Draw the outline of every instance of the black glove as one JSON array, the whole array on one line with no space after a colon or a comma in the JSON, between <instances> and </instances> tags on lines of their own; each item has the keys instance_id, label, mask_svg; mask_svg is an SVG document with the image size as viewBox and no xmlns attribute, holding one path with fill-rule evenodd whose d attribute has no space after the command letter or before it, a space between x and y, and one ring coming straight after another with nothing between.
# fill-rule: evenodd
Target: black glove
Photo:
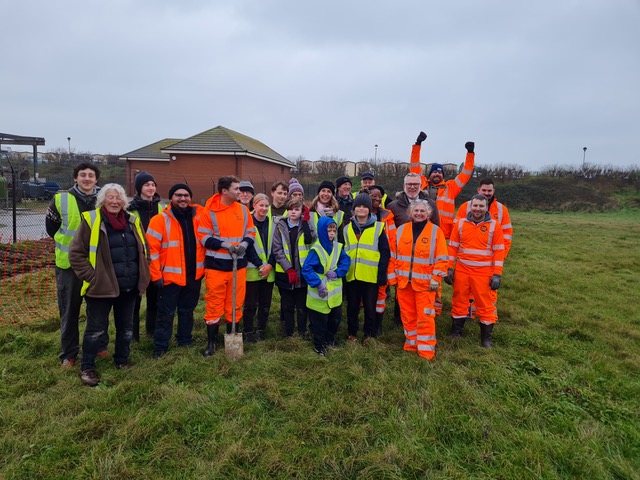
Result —
<instances>
[{"instance_id":1,"label":"black glove","mask_svg":"<svg viewBox=\"0 0 640 480\"><path fill-rule=\"evenodd\" d=\"M153 286L157 288L158 289L160 289L164 287L164 283L163 278L160 278L160 279L153 281L152 282Z\"/></svg>"},{"instance_id":2,"label":"black glove","mask_svg":"<svg viewBox=\"0 0 640 480\"><path fill-rule=\"evenodd\" d=\"M498 290L500 286L501 282L501 275L495 274L491 276L490 282L490 286L491 290Z\"/></svg>"},{"instance_id":3,"label":"black glove","mask_svg":"<svg viewBox=\"0 0 640 480\"><path fill-rule=\"evenodd\" d=\"M467 149L468 153L474 153L474 149L475 143L470 141L465 143L465 148Z\"/></svg>"},{"instance_id":4,"label":"black glove","mask_svg":"<svg viewBox=\"0 0 640 480\"><path fill-rule=\"evenodd\" d=\"M238 256L242 256L245 253L248 246L248 245L245 241L241 242L236 246L235 252Z\"/></svg>"},{"instance_id":5,"label":"black glove","mask_svg":"<svg viewBox=\"0 0 640 480\"><path fill-rule=\"evenodd\" d=\"M422 142L427 138L427 134L421 131L417 138L417 139L415 143L417 145L421 145Z\"/></svg>"},{"instance_id":6,"label":"black glove","mask_svg":"<svg viewBox=\"0 0 640 480\"><path fill-rule=\"evenodd\" d=\"M447 271L447 275L443 277L444 282L448 284L449 285L453 285L454 277L454 270L450 268Z\"/></svg>"}]
</instances>

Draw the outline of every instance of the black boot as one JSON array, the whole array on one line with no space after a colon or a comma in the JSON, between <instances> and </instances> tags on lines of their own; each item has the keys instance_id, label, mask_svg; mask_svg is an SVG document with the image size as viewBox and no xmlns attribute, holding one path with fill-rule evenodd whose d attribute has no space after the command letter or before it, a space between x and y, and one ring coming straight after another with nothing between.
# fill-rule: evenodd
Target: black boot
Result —
<instances>
[{"instance_id":1,"label":"black boot","mask_svg":"<svg viewBox=\"0 0 640 480\"><path fill-rule=\"evenodd\" d=\"M264 341L266 338L265 330L257 330L256 333L256 340L259 341Z\"/></svg>"},{"instance_id":2,"label":"black boot","mask_svg":"<svg viewBox=\"0 0 640 480\"><path fill-rule=\"evenodd\" d=\"M486 325L480 322L481 338L481 346L485 348L492 348L492 331L495 324L490 324Z\"/></svg>"},{"instance_id":3,"label":"black boot","mask_svg":"<svg viewBox=\"0 0 640 480\"><path fill-rule=\"evenodd\" d=\"M207 357L213 355L216 350L216 345L219 329L219 324L215 324L213 325L207 325L207 330L208 342L207 349L203 352L203 356Z\"/></svg>"},{"instance_id":4,"label":"black boot","mask_svg":"<svg viewBox=\"0 0 640 480\"><path fill-rule=\"evenodd\" d=\"M376 336L380 336L382 333L382 325L383 321L384 313L376 313Z\"/></svg>"},{"instance_id":5,"label":"black boot","mask_svg":"<svg viewBox=\"0 0 640 480\"><path fill-rule=\"evenodd\" d=\"M452 339L457 339L463 337L465 323L467 318L465 317L458 318L452 317L452 322L451 331L449 337Z\"/></svg>"}]
</instances>

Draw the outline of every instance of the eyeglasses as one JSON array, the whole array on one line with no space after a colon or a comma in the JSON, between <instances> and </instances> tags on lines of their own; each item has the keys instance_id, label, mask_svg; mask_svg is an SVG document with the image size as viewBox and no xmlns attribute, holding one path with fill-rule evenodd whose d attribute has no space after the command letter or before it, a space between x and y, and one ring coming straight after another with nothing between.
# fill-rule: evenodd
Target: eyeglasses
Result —
<instances>
[{"instance_id":1,"label":"eyeglasses","mask_svg":"<svg viewBox=\"0 0 640 480\"><path fill-rule=\"evenodd\" d=\"M405 183L404 185L408 187L420 187L421 184L419 183Z\"/></svg>"},{"instance_id":2,"label":"eyeglasses","mask_svg":"<svg viewBox=\"0 0 640 480\"><path fill-rule=\"evenodd\" d=\"M174 193L174 197L175 196L179 198L189 198L190 196L190 194L186 193L187 194Z\"/></svg>"}]
</instances>

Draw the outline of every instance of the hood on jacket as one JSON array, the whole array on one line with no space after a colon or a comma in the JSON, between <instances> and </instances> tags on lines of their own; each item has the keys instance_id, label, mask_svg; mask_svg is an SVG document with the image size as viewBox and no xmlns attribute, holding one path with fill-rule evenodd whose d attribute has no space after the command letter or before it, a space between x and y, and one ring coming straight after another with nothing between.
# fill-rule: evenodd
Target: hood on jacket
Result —
<instances>
[{"instance_id":1,"label":"hood on jacket","mask_svg":"<svg viewBox=\"0 0 640 480\"><path fill-rule=\"evenodd\" d=\"M333 242L329 240L328 235L328 226L333 223L337 226L336 222L333 218L329 217L320 217L318 221L317 230L318 239L321 245L328 254L332 253L333 246Z\"/></svg>"},{"instance_id":2,"label":"hood on jacket","mask_svg":"<svg viewBox=\"0 0 640 480\"><path fill-rule=\"evenodd\" d=\"M374 224L377 220L377 216L374 214L370 213L365 224L361 225L358 222L355 216L351 218L351 222L356 233L360 234L367 228Z\"/></svg>"},{"instance_id":3,"label":"hood on jacket","mask_svg":"<svg viewBox=\"0 0 640 480\"><path fill-rule=\"evenodd\" d=\"M235 204L228 205L222 204L222 198L221 194L217 193L211 197L206 201L205 207L213 211L220 211L225 210L229 208Z\"/></svg>"}]
</instances>

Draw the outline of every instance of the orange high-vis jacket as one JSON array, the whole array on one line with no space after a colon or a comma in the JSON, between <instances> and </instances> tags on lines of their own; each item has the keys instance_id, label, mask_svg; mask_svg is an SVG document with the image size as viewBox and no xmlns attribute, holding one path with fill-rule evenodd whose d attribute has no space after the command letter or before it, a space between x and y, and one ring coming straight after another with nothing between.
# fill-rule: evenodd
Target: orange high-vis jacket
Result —
<instances>
[{"instance_id":1,"label":"orange high-vis jacket","mask_svg":"<svg viewBox=\"0 0 640 480\"><path fill-rule=\"evenodd\" d=\"M494 198L489 207L489 215L501 226L504 239L505 249L505 259L508 257L512 242L513 230L508 210L506 206L498 201ZM470 212L470 202L468 201L460 206L456 214L455 223L461 218L465 218Z\"/></svg>"},{"instance_id":2,"label":"orange high-vis jacket","mask_svg":"<svg viewBox=\"0 0 640 480\"><path fill-rule=\"evenodd\" d=\"M247 207L238 202L234 202L230 205L225 205L220 194L216 192L206 203L200 219L200 223L197 232L198 239L205 248L205 268L231 272L233 268L233 260L227 249L222 247L222 243L225 242L236 245L244 241L251 247L255 239L256 231L252 217ZM237 258L237 268L245 268L248 262L245 254Z\"/></svg>"},{"instance_id":3,"label":"orange high-vis jacket","mask_svg":"<svg viewBox=\"0 0 640 480\"><path fill-rule=\"evenodd\" d=\"M442 277L446 275L447 265L447 249L446 240L442 231L439 227L428 221L415 242L413 236L413 222L408 222L397 228L395 255L393 259L395 267L395 278L398 288L405 288L410 281L414 291L429 291L431 278L441 283Z\"/></svg>"},{"instance_id":4,"label":"orange high-vis jacket","mask_svg":"<svg viewBox=\"0 0 640 480\"><path fill-rule=\"evenodd\" d=\"M455 199L459 194L470 179L473 171L475 155L474 153L467 153L462 171L452 180L444 181L437 185L432 185L427 178L422 172L420 161L421 146L413 144L410 163L410 172L421 175L422 182L421 189L425 191L432 199L433 197L431 190L436 189L438 194L435 198L436 204L440 218L440 226L445 234L445 238L449 239L452 231L455 212Z\"/></svg>"},{"instance_id":5,"label":"orange high-vis jacket","mask_svg":"<svg viewBox=\"0 0 640 480\"><path fill-rule=\"evenodd\" d=\"M484 220L476 224L467 217L459 219L453 231L448 245L449 261L449 268L454 268L458 271L472 275L489 277L494 274L502 275L504 259L506 251L501 227L487 213Z\"/></svg>"},{"instance_id":6,"label":"orange high-vis jacket","mask_svg":"<svg viewBox=\"0 0 640 480\"><path fill-rule=\"evenodd\" d=\"M152 217L146 232L146 236L150 252L150 267L151 281L162 279L166 285L171 283L181 286L186 286L186 271L183 232L180 224L171 211L171 206L167 206L161 213ZM196 272L195 279L198 280L204 276L205 248L196 240ZM200 205L192 204L194 237L198 228L199 216L203 210Z\"/></svg>"}]
</instances>

